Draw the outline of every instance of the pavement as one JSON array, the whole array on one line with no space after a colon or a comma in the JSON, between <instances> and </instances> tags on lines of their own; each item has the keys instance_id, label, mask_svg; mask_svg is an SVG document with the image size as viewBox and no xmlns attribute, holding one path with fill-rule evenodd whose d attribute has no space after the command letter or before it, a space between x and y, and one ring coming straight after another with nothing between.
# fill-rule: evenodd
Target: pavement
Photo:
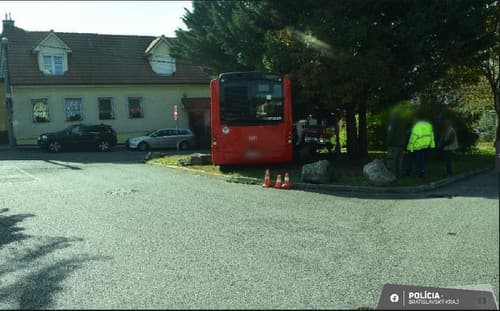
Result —
<instances>
[{"instance_id":1,"label":"pavement","mask_svg":"<svg viewBox=\"0 0 500 311\"><path fill-rule=\"evenodd\" d=\"M498 177L493 171L429 192L404 196L313 192L293 190L287 191L226 182L172 169L140 163L145 153L120 150L107 153L90 152L51 154L29 149L0 151L0 309L97 308L375 308L384 283L445 287L491 283L497 298L499 289L499 218Z\"/></svg>"}]
</instances>

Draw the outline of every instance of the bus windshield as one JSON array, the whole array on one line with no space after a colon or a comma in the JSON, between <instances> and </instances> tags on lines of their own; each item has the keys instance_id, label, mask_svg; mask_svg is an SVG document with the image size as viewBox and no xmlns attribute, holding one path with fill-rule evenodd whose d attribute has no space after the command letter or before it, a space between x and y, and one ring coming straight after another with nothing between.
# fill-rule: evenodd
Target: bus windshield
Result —
<instances>
[{"instance_id":1,"label":"bus windshield","mask_svg":"<svg viewBox=\"0 0 500 311\"><path fill-rule=\"evenodd\" d=\"M230 81L220 84L220 112L221 122L232 125L253 125L270 124L282 122L283 118L283 87L282 82L270 80L241 80L239 81Z\"/></svg>"}]
</instances>

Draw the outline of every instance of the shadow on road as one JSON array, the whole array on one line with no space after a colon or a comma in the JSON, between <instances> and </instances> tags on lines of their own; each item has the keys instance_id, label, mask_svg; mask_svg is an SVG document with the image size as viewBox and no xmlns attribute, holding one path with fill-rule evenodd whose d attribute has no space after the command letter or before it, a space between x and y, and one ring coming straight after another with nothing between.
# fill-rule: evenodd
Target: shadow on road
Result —
<instances>
[{"instance_id":1,"label":"shadow on road","mask_svg":"<svg viewBox=\"0 0 500 311\"><path fill-rule=\"evenodd\" d=\"M46 162L50 164L61 166L61 167L70 169L75 170L81 170L81 168L76 166L71 165L58 162L52 161L54 160L43 160Z\"/></svg>"},{"instance_id":2,"label":"shadow on road","mask_svg":"<svg viewBox=\"0 0 500 311\"><path fill-rule=\"evenodd\" d=\"M73 255L68 258L61 258L54 260L54 253L61 250L72 246L83 239L72 237L57 237L35 236L24 233L24 228L19 225L23 220L36 216L32 214L22 214L6 215L10 210L5 208L0 210L0 281L0 308L41 309L50 308L55 294L63 289L62 283L72 272L81 267L87 262L99 260L109 260L109 257L81 255Z\"/></svg>"},{"instance_id":3,"label":"shadow on road","mask_svg":"<svg viewBox=\"0 0 500 311\"><path fill-rule=\"evenodd\" d=\"M29 237L21 231L24 229L19 227L16 225L21 222L27 218L34 217L34 214L22 214L5 216L1 214L8 212L9 209L5 208L0 209L0 250L6 244L16 241L21 241ZM0 268L0 277L2 270Z\"/></svg>"}]
</instances>

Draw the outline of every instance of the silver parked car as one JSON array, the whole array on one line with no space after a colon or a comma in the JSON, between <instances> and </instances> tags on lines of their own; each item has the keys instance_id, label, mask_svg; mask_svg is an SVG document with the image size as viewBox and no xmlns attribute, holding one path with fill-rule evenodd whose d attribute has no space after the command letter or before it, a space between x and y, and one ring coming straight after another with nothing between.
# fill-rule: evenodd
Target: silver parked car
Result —
<instances>
[{"instance_id":1,"label":"silver parked car","mask_svg":"<svg viewBox=\"0 0 500 311\"><path fill-rule=\"evenodd\" d=\"M178 148L181 150L187 150L195 145L195 136L191 130L187 129L164 128L153 131L143 136L129 138L126 142L126 146L131 149L137 149L143 151L151 149L168 148Z\"/></svg>"}]
</instances>

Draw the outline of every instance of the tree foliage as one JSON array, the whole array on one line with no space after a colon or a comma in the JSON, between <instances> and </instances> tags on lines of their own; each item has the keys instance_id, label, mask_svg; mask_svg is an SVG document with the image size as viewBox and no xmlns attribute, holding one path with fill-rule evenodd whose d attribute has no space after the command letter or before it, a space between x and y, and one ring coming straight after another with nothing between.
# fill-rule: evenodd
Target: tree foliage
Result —
<instances>
[{"instance_id":1,"label":"tree foliage","mask_svg":"<svg viewBox=\"0 0 500 311\"><path fill-rule=\"evenodd\" d=\"M188 29L176 31L178 39L173 49L176 57L185 58L201 64L209 73L238 70L272 70L291 75L294 85L294 110L303 113L341 108L346 110L348 150L351 154L367 154L366 111L378 113L397 101L408 98L426 89L449 73L452 68L472 68L472 59L478 63L493 54L484 52L494 48L495 35L491 31L493 23L492 13L496 7L496 0L380 0L374 1L352 0L317 0L269 1L193 1L193 12L186 12L184 19ZM359 114L359 130L356 125L355 114Z\"/></svg>"}]
</instances>

